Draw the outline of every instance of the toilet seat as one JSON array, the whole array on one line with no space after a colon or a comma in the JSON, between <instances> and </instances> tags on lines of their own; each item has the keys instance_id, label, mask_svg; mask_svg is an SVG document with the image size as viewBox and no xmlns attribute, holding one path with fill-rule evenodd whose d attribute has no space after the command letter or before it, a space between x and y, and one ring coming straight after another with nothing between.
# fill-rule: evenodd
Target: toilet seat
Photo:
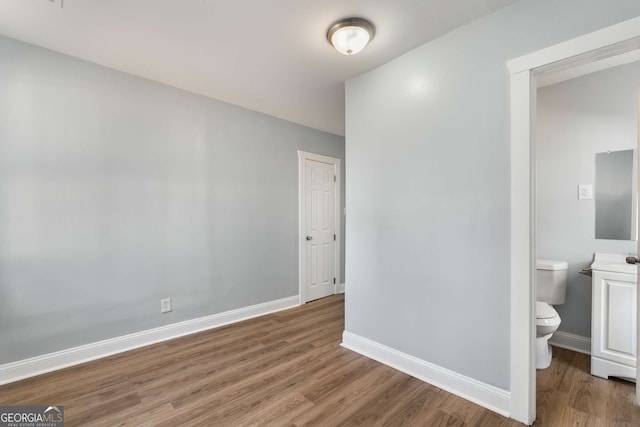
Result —
<instances>
[{"instance_id":1,"label":"toilet seat","mask_svg":"<svg viewBox=\"0 0 640 427\"><path fill-rule=\"evenodd\" d=\"M557 330L561 322L560 317L554 308L549 304L537 301L536 304L536 327L537 337L539 337L551 334Z\"/></svg>"},{"instance_id":2,"label":"toilet seat","mask_svg":"<svg viewBox=\"0 0 640 427\"><path fill-rule=\"evenodd\" d=\"M547 329L552 327L556 328L560 325L561 321L559 315L554 317L545 319L541 319L537 318L536 321L536 325L540 331L540 327L544 327L544 330L549 330Z\"/></svg>"},{"instance_id":3,"label":"toilet seat","mask_svg":"<svg viewBox=\"0 0 640 427\"><path fill-rule=\"evenodd\" d=\"M559 316L554 308L550 304L538 301L536 301L536 319L548 319Z\"/></svg>"}]
</instances>

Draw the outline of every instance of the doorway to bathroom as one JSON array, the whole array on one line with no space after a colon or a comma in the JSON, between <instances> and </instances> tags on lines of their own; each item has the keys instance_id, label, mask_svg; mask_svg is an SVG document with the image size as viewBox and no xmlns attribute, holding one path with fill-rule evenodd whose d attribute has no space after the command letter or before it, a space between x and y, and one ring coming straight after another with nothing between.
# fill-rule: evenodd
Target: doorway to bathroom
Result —
<instances>
[{"instance_id":1,"label":"doorway to bathroom","mask_svg":"<svg viewBox=\"0 0 640 427\"><path fill-rule=\"evenodd\" d=\"M536 359L537 421L543 424L550 422L548 415L551 401L566 401L564 414L602 419L612 416L603 406L613 390L626 400L633 401L635 389L632 383L609 378L636 378L636 279L633 266L625 264L625 255L636 253L637 166L635 160L637 144L637 89L640 84L640 65L634 52L563 71L537 77L535 140L535 190L537 279L536 326ZM595 260L593 278L590 269L595 255L618 254L610 259L618 272L601 272L602 260ZM593 402L581 390L588 385L592 390ZM547 280L554 274L565 279L560 284ZM565 271L548 271L555 265L569 266ZM539 309L549 304L550 316ZM560 384L554 379L563 376L566 384Z\"/></svg>"},{"instance_id":2,"label":"doorway to bathroom","mask_svg":"<svg viewBox=\"0 0 640 427\"><path fill-rule=\"evenodd\" d=\"M536 328L535 320L536 282L535 278L537 249L536 240L539 219L536 209L537 178L536 173L537 148L536 143L537 83L545 78L563 72L580 70L583 76L592 71L584 71L600 61L609 61L621 55L637 55L640 50L640 18L636 18L513 60L508 63L511 76L511 284L511 417L530 425L536 419L536 385L535 352ZM576 187L574 197L578 196ZM640 394L636 392L636 401Z\"/></svg>"},{"instance_id":3,"label":"doorway to bathroom","mask_svg":"<svg viewBox=\"0 0 640 427\"><path fill-rule=\"evenodd\" d=\"M567 277L568 287L565 300L554 303L562 324L549 341L555 346L590 354L592 280L588 270L593 260L594 253L636 254L637 216L636 154L637 142L637 91L640 84L640 58L635 54L618 55L615 62L611 59L563 71L539 76L537 82L535 140L535 163L536 259L557 260L568 263Z\"/></svg>"}]
</instances>

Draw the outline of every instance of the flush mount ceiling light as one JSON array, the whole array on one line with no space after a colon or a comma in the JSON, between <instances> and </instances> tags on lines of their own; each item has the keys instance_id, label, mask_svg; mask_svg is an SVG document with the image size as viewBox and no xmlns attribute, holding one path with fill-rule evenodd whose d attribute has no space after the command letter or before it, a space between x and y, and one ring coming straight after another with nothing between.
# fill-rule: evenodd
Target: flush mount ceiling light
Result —
<instances>
[{"instance_id":1,"label":"flush mount ceiling light","mask_svg":"<svg viewBox=\"0 0 640 427\"><path fill-rule=\"evenodd\" d=\"M327 38L330 44L339 52L346 55L352 55L362 51L373 37L375 32L372 24L367 20L360 18L348 18L339 21L330 27L327 33Z\"/></svg>"}]
</instances>

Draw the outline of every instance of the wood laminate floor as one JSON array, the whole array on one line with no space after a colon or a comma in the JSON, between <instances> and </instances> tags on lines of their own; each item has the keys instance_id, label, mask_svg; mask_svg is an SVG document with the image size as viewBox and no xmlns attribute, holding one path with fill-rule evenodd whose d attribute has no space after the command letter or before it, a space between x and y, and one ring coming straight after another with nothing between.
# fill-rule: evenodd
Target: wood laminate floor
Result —
<instances>
[{"instance_id":1,"label":"wood laminate floor","mask_svg":"<svg viewBox=\"0 0 640 427\"><path fill-rule=\"evenodd\" d=\"M344 297L340 295L309 303L301 307L147 347L0 387L0 405L64 405L66 426L303 426L471 426L506 427L520 424L339 346L343 329ZM633 405L634 385L620 381L607 381L591 377L588 372L589 360L588 356L557 349L552 367L538 374L538 426L640 426L640 411Z\"/></svg>"}]
</instances>

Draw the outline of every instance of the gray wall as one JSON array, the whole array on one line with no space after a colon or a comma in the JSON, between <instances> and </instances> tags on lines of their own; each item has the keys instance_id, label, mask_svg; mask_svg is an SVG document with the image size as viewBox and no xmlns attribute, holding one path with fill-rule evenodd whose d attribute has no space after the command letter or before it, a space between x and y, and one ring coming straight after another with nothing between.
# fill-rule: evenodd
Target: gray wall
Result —
<instances>
[{"instance_id":1,"label":"gray wall","mask_svg":"<svg viewBox=\"0 0 640 427\"><path fill-rule=\"evenodd\" d=\"M640 3L636 0L523 0L447 34L347 83L346 117L347 211L346 330L435 364L504 389L509 389L509 78L506 66L507 60L626 19L640 15Z\"/></svg>"},{"instance_id":2,"label":"gray wall","mask_svg":"<svg viewBox=\"0 0 640 427\"><path fill-rule=\"evenodd\" d=\"M344 158L343 138L179 90L5 38L0 38L0 344L0 364L193 318L296 295L298 291L298 149ZM173 313L160 314L160 298L173 297Z\"/></svg>"},{"instance_id":3,"label":"gray wall","mask_svg":"<svg viewBox=\"0 0 640 427\"><path fill-rule=\"evenodd\" d=\"M537 128L537 254L540 258L564 260L569 263L567 300L565 304L557 307L562 320L560 330L587 337L591 337L591 282L589 277L577 273L581 268L590 266L595 252L622 253L636 252L636 242L628 241L595 239L595 209L594 200L578 200L577 185L582 184L595 184L595 153L635 148L637 139L637 99L640 82L640 63L634 63L599 72L540 89L538 93Z\"/></svg>"}]
</instances>

